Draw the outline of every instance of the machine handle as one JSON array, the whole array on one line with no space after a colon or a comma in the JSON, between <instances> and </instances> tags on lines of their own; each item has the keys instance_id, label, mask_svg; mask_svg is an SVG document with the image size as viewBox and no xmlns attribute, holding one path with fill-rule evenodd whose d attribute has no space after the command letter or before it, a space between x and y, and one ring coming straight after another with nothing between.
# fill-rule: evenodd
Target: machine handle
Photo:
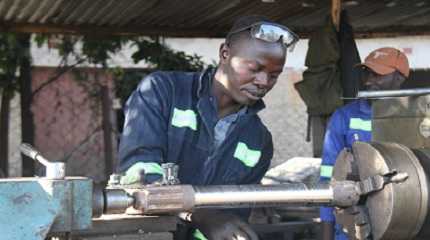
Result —
<instances>
[{"instance_id":1,"label":"machine handle","mask_svg":"<svg viewBox=\"0 0 430 240\"><path fill-rule=\"evenodd\" d=\"M23 154L33 159L35 159L37 154L38 154L38 151L34 149L31 145L26 143L22 143L20 146L20 150L22 153Z\"/></svg>"},{"instance_id":2,"label":"machine handle","mask_svg":"<svg viewBox=\"0 0 430 240\"><path fill-rule=\"evenodd\" d=\"M20 150L22 153L23 154L39 162L45 166L46 167L51 164L51 163L41 155L39 151L37 151L34 147L27 143L22 143L20 146Z\"/></svg>"},{"instance_id":3,"label":"machine handle","mask_svg":"<svg viewBox=\"0 0 430 240\"><path fill-rule=\"evenodd\" d=\"M45 166L46 168L46 178L51 179L63 179L65 176L65 164L62 162L50 162L40 154L41 153L34 148L34 147L29 144L23 142L20 146L20 151L25 155L39 162Z\"/></svg>"}]
</instances>

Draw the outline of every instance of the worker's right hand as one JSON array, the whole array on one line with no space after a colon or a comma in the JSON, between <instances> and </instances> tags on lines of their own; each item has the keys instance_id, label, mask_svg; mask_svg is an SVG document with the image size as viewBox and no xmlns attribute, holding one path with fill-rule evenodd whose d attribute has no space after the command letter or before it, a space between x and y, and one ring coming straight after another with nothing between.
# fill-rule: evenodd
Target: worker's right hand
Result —
<instances>
[{"instance_id":1,"label":"worker's right hand","mask_svg":"<svg viewBox=\"0 0 430 240\"><path fill-rule=\"evenodd\" d=\"M214 210L201 209L193 213L191 218L193 226L198 229L202 233L195 234L196 239L203 240L258 240L258 236L251 228L248 224L235 215L221 212Z\"/></svg>"}]
</instances>

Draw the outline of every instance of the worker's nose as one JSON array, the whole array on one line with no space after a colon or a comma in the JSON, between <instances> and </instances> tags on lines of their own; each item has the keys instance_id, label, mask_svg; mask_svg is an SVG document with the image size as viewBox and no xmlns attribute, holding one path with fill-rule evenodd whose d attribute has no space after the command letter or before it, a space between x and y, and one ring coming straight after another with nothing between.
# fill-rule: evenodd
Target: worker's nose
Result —
<instances>
[{"instance_id":1,"label":"worker's nose","mask_svg":"<svg viewBox=\"0 0 430 240\"><path fill-rule=\"evenodd\" d=\"M366 86L374 85L376 83L371 79L370 79L364 82L365 87Z\"/></svg>"},{"instance_id":2,"label":"worker's nose","mask_svg":"<svg viewBox=\"0 0 430 240\"><path fill-rule=\"evenodd\" d=\"M260 88L266 88L269 84L269 78L268 74L264 72L261 72L257 74L255 78L255 84Z\"/></svg>"}]
</instances>

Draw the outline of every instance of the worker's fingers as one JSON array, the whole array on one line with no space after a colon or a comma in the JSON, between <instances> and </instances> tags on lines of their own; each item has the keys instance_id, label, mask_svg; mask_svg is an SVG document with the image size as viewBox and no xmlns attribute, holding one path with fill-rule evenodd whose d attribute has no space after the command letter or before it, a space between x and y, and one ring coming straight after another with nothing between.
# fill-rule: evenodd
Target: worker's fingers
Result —
<instances>
[{"instance_id":1,"label":"worker's fingers","mask_svg":"<svg viewBox=\"0 0 430 240\"><path fill-rule=\"evenodd\" d=\"M231 239L236 240L249 240L248 234L245 232L239 229L237 229L233 234L233 238Z\"/></svg>"},{"instance_id":2,"label":"worker's fingers","mask_svg":"<svg viewBox=\"0 0 430 240\"><path fill-rule=\"evenodd\" d=\"M124 176L121 177L120 182L121 185L128 185L137 184L141 183L144 178L145 172L145 167L144 163L140 162L133 164L127 171L126 171Z\"/></svg>"},{"instance_id":3,"label":"worker's fingers","mask_svg":"<svg viewBox=\"0 0 430 240\"><path fill-rule=\"evenodd\" d=\"M249 224L243 223L241 222L238 227L240 228L242 232L246 233L247 239L250 240L257 240L259 239L257 234L255 232L250 226Z\"/></svg>"}]
</instances>

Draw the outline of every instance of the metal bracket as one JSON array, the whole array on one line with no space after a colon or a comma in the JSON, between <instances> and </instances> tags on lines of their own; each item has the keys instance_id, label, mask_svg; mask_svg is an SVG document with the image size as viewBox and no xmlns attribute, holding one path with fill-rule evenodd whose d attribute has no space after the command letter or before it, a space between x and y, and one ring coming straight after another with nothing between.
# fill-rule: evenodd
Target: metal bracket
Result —
<instances>
[{"instance_id":1,"label":"metal bracket","mask_svg":"<svg viewBox=\"0 0 430 240\"><path fill-rule=\"evenodd\" d=\"M163 170L163 176L161 184L164 185L175 185L180 183L178 176L179 167L177 164L173 163L165 163L161 165L161 166Z\"/></svg>"}]
</instances>

